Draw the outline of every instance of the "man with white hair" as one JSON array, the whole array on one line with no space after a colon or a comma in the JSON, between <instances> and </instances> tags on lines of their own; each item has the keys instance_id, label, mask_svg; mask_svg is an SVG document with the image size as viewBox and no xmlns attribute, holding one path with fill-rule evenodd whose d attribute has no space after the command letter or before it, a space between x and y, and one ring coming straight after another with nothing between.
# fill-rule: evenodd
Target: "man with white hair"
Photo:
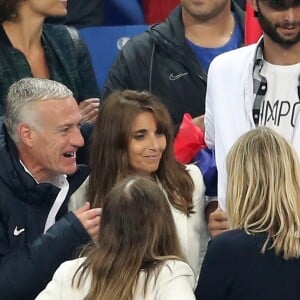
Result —
<instances>
[{"instance_id":1,"label":"man with white hair","mask_svg":"<svg viewBox=\"0 0 300 300\"><path fill-rule=\"evenodd\" d=\"M74 212L68 212L68 203L70 195L79 187L89 174L88 166L76 166L76 152L84 143L80 130L80 126L82 118L77 103L69 89L60 83L47 79L25 78L13 84L10 88L6 99L4 120L0 125L0 157L2 166L0 170L0 281L1 299L33 299L51 278L57 267L64 261L72 258L79 247L97 236L99 228L100 216L100 209L91 209L88 203Z\"/></svg>"}]
</instances>

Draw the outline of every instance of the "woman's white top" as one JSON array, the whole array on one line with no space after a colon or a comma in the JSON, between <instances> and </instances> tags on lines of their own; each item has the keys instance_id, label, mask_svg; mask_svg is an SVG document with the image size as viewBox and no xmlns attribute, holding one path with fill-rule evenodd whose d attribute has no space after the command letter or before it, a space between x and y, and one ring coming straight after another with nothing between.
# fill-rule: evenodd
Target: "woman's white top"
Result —
<instances>
[{"instance_id":1,"label":"woman's white top","mask_svg":"<svg viewBox=\"0 0 300 300\"><path fill-rule=\"evenodd\" d=\"M145 279L145 273L141 270L133 296L133 300L139 300L143 299L148 300L196 300L193 292L194 278L193 272L189 266L189 265L181 261L171 260L167 260L163 265L158 274L156 282L154 274L151 275L149 279L145 296L143 291ZM90 288L91 280L90 276L87 277L80 289L72 286L72 281L74 274L85 258L80 258L62 263L55 273L52 279L44 290L37 296L36 300L83 300L86 296Z\"/></svg>"},{"instance_id":2,"label":"woman's white top","mask_svg":"<svg viewBox=\"0 0 300 300\"><path fill-rule=\"evenodd\" d=\"M192 179L194 184L193 200L194 212L189 217L181 211L175 208L169 203L175 223L179 239L184 253L189 264L193 269L195 277L195 286L196 286L204 256L205 254L209 238L209 234L205 217L205 196L204 198L205 187L202 174L199 168L195 165L190 164L185 166ZM86 180L80 189L72 195L69 204L69 209L73 211L82 206L86 200L86 192L88 184L88 180Z\"/></svg>"},{"instance_id":3,"label":"woman's white top","mask_svg":"<svg viewBox=\"0 0 300 300\"><path fill-rule=\"evenodd\" d=\"M177 230L178 235L183 251L186 256L187 261L194 271L195 279L195 284L197 283L202 263L206 252L209 236L206 219L205 218L205 196L204 198L205 187L202 174L199 168L195 165L189 165L185 166L190 175L194 183L193 202L194 208L194 212L188 216L179 210L170 205Z\"/></svg>"}]
</instances>

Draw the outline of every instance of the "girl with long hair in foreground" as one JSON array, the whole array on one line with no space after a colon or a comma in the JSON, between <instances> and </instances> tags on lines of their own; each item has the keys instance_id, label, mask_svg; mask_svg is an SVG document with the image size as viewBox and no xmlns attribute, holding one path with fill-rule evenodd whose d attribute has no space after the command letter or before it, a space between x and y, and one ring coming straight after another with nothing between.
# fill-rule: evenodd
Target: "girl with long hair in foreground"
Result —
<instances>
[{"instance_id":1,"label":"girl with long hair in foreground","mask_svg":"<svg viewBox=\"0 0 300 300\"><path fill-rule=\"evenodd\" d=\"M185 262L177 235L175 224L163 191L151 178L134 176L130 176L118 182L104 198L98 242L87 247L83 253L85 257L63 263L56 272L52 280L36 299L41 300L51 299L94 300L127 300L131 299L188 300L196 299L193 292L194 278L193 271Z\"/></svg>"}]
</instances>

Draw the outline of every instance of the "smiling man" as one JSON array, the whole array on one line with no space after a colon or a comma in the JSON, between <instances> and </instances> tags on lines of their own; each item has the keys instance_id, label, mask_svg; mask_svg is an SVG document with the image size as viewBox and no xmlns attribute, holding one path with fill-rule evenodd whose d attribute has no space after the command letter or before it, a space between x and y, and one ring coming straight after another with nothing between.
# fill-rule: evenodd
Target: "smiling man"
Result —
<instances>
[{"instance_id":1,"label":"smiling man","mask_svg":"<svg viewBox=\"0 0 300 300\"><path fill-rule=\"evenodd\" d=\"M100 209L91 209L87 203L75 212L68 212L68 203L70 195L81 185L88 175L89 171L87 166L76 166L76 152L84 143L80 130L82 117L77 104L70 90L60 83L48 79L26 78L14 83L10 88L6 99L4 121L1 125L0 142L0 156L1 160L0 177L0 282L1 300L33 299L51 278L57 267L64 261L72 258L76 253L77 248L95 238L98 234L100 217Z\"/></svg>"},{"instance_id":2,"label":"smiling man","mask_svg":"<svg viewBox=\"0 0 300 300\"><path fill-rule=\"evenodd\" d=\"M219 56L211 65L208 77L205 120L205 136L207 144L216 151L218 174L218 196L220 205L223 211L226 207L225 191L226 187L226 173L225 162L228 151L237 139L246 132L258 126L267 126L282 134L295 148L300 158L300 117L299 113L300 105L300 0L248 0L256 13L264 35L257 44L238 49ZM226 215L219 209L210 215L210 228L213 235L227 229Z\"/></svg>"}]
</instances>

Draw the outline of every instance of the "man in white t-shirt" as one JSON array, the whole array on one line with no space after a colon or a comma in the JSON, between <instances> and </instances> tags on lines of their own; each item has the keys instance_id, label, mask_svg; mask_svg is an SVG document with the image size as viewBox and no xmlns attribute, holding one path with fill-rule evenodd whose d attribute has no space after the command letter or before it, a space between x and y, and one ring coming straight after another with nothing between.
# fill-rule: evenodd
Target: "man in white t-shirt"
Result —
<instances>
[{"instance_id":1,"label":"man in white t-shirt","mask_svg":"<svg viewBox=\"0 0 300 300\"><path fill-rule=\"evenodd\" d=\"M283 135L287 140L291 142L300 156L300 129L299 118L300 100L300 0L249 0L249 4L253 7L263 31L263 35L257 44L241 48L224 54L216 58L211 64L208 75L208 83L206 101L205 124L205 137L207 145L211 148L215 148L218 173L218 194L219 208L209 216L209 227L213 237L228 228L227 218L224 212L226 208L226 155L233 144L241 135L257 126L265 126L270 127Z\"/></svg>"}]
</instances>

